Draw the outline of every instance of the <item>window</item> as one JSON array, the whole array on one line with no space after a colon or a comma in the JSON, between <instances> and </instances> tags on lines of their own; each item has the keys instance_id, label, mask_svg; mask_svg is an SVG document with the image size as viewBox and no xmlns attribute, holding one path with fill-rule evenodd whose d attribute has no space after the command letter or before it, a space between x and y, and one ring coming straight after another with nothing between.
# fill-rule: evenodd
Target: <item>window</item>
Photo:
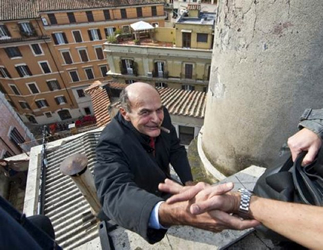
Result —
<instances>
[{"instance_id":1,"label":"window","mask_svg":"<svg viewBox=\"0 0 323 250\"><path fill-rule=\"evenodd\" d=\"M122 28L124 33L130 33L130 26L123 26Z\"/></svg>"},{"instance_id":2,"label":"window","mask_svg":"<svg viewBox=\"0 0 323 250\"><path fill-rule=\"evenodd\" d=\"M86 15L89 22L93 22L94 20L92 11L86 11Z\"/></svg>"},{"instance_id":3,"label":"window","mask_svg":"<svg viewBox=\"0 0 323 250\"><path fill-rule=\"evenodd\" d=\"M76 21L75 17L73 12L69 12L68 14L67 12L68 18L70 23L75 23Z\"/></svg>"},{"instance_id":4,"label":"window","mask_svg":"<svg viewBox=\"0 0 323 250\"><path fill-rule=\"evenodd\" d=\"M2 158L4 158L2 159L8 158L14 155L12 154L8 151L5 151L5 152Z\"/></svg>"},{"instance_id":5,"label":"window","mask_svg":"<svg viewBox=\"0 0 323 250\"><path fill-rule=\"evenodd\" d=\"M193 65L191 64L185 64L185 78L188 79L192 79L193 75Z\"/></svg>"},{"instance_id":6,"label":"window","mask_svg":"<svg viewBox=\"0 0 323 250\"><path fill-rule=\"evenodd\" d=\"M59 97L55 97L55 100L58 105L66 104L67 102L65 97L63 96L57 96Z\"/></svg>"},{"instance_id":7,"label":"window","mask_svg":"<svg viewBox=\"0 0 323 250\"><path fill-rule=\"evenodd\" d=\"M57 20L56 19L55 14L48 14L48 19L49 17L50 22L52 25L57 24Z\"/></svg>"},{"instance_id":8,"label":"window","mask_svg":"<svg viewBox=\"0 0 323 250\"><path fill-rule=\"evenodd\" d=\"M65 64L72 64L73 62L69 51L62 51L61 53L63 58L65 62Z\"/></svg>"},{"instance_id":9,"label":"window","mask_svg":"<svg viewBox=\"0 0 323 250\"><path fill-rule=\"evenodd\" d=\"M34 28L33 28L29 22L25 22L23 23L19 23L19 27L22 34L24 36L30 37L31 36L36 35L35 32Z\"/></svg>"},{"instance_id":10,"label":"window","mask_svg":"<svg viewBox=\"0 0 323 250\"><path fill-rule=\"evenodd\" d=\"M190 85L182 85L182 89L188 91L193 91L195 89L194 86Z\"/></svg>"},{"instance_id":11,"label":"window","mask_svg":"<svg viewBox=\"0 0 323 250\"><path fill-rule=\"evenodd\" d=\"M46 73L51 73L51 70L49 66L48 62L39 62L39 64L42 69L43 73L48 74Z\"/></svg>"},{"instance_id":12,"label":"window","mask_svg":"<svg viewBox=\"0 0 323 250\"><path fill-rule=\"evenodd\" d=\"M48 87L50 91L59 90L61 89L59 84L57 80L49 80L46 82Z\"/></svg>"},{"instance_id":13,"label":"window","mask_svg":"<svg viewBox=\"0 0 323 250\"><path fill-rule=\"evenodd\" d=\"M182 47L185 48L190 48L191 46L191 33L187 32L183 32L182 35Z\"/></svg>"},{"instance_id":14,"label":"window","mask_svg":"<svg viewBox=\"0 0 323 250\"><path fill-rule=\"evenodd\" d=\"M65 120L70 119L72 118L69 111L67 110L61 110L57 112L60 117L61 120Z\"/></svg>"},{"instance_id":15,"label":"window","mask_svg":"<svg viewBox=\"0 0 323 250\"><path fill-rule=\"evenodd\" d=\"M18 89L15 85L11 84L9 85L12 90L14 94L19 95L21 95L19 91L18 90Z\"/></svg>"},{"instance_id":16,"label":"window","mask_svg":"<svg viewBox=\"0 0 323 250\"><path fill-rule=\"evenodd\" d=\"M197 42L202 42L207 43L208 39L208 34L201 33L197 33Z\"/></svg>"},{"instance_id":17,"label":"window","mask_svg":"<svg viewBox=\"0 0 323 250\"><path fill-rule=\"evenodd\" d=\"M32 50L35 55L42 55L43 53L43 52L40 45L38 44L31 44L30 47L31 45Z\"/></svg>"},{"instance_id":18,"label":"window","mask_svg":"<svg viewBox=\"0 0 323 250\"><path fill-rule=\"evenodd\" d=\"M85 62L89 61L86 49L82 48L84 49L78 49L78 51L80 58L82 62Z\"/></svg>"},{"instance_id":19,"label":"window","mask_svg":"<svg viewBox=\"0 0 323 250\"><path fill-rule=\"evenodd\" d=\"M47 101L44 99L40 99L42 100L36 100L35 102L38 108L44 108L49 106Z\"/></svg>"},{"instance_id":20,"label":"window","mask_svg":"<svg viewBox=\"0 0 323 250\"><path fill-rule=\"evenodd\" d=\"M103 77L105 77L106 76L108 71L107 72L107 67L105 64L104 66L100 66L100 70Z\"/></svg>"},{"instance_id":21,"label":"window","mask_svg":"<svg viewBox=\"0 0 323 250\"><path fill-rule=\"evenodd\" d=\"M89 32L88 33L91 41L101 40L102 38L100 32L100 30L98 29L91 29L87 31Z\"/></svg>"},{"instance_id":22,"label":"window","mask_svg":"<svg viewBox=\"0 0 323 250\"><path fill-rule=\"evenodd\" d=\"M11 130L10 134L10 138L11 142L13 142L14 145L22 152L21 148L20 148L19 144L24 143L25 141L23 137L15 127Z\"/></svg>"},{"instance_id":23,"label":"window","mask_svg":"<svg viewBox=\"0 0 323 250\"><path fill-rule=\"evenodd\" d=\"M18 47L8 47L4 49L6 50L5 51L9 58L20 57L22 56Z\"/></svg>"},{"instance_id":24,"label":"window","mask_svg":"<svg viewBox=\"0 0 323 250\"><path fill-rule=\"evenodd\" d=\"M85 107L84 110L85 114L87 115L91 115L91 111L89 107Z\"/></svg>"},{"instance_id":25,"label":"window","mask_svg":"<svg viewBox=\"0 0 323 250\"><path fill-rule=\"evenodd\" d=\"M157 16L157 10L156 6L152 6L151 8L152 16Z\"/></svg>"},{"instance_id":26,"label":"window","mask_svg":"<svg viewBox=\"0 0 323 250\"><path fill-rule=\"evenodd\" d=\"M63 44L67 44L68 42L68 41L64 32L60 32L56 33L53 33L52 36L55 44L58 45Z\"/></svg>"},{"instance_id":27,"label":"window","mask_svg":"<svg viewBox=\"0 0 323 250\"><path fill-rule=\"evenodd\" d=\"M110 20L110 14L109 10L105 10L103 11L104 13L105 20Z\"/></svg>"},{"instance_id":28,"label":"window","mask_svg":"<svg viewBox=\"0 0 323 250\"><path fill-rule=\"evenodd\" d=\"M72 32L74 37L75 42L82 42L83 41L81 35L80 31L76 30Z\"/></svg>"},{"instance_id":29,"label":"window","mask_svg":"<svg viewBox=\"0 0 323 250\"><path fill-rule=\"evenodd\" d=\"M76 82L80 81L79 78L78 73L77 75L77 71L70 71L69 73L72 80L72 82Z\"/></svg>"},{"instance_id":30,"label":"window","mask_svg":"<svg viewBox=\"0 0 323 250\"><path fill-rule=\"evenodd\" d=\"M130 84L134 83L134 80L126 80L126 82L125 80L126 84Z\"/></svg>"},{"instance_id":31,"label":"window","mask_svg":"<svg viewBox=\"0 0 323 250\"><path fill-rule=\"evenodd\" d=\"M47 118L48 118L52 117L52 113L50 112L46 112L44 113Z\"/></svg>"},{"instance_id":32,"label":"window","mask_svg":"<svg viewBox=\"0 0 323 250\"><path fill-rule=\"evenodd\" d=\"M94 76L92 68L87 68L86 67L85 72L87 76L87 79L90 80L90 79L94 79Z\"/></svg>"},{"instance_id":33,"label":"window","mask_svg":"<svg viewBox=\"0 0 323 250\"><path fill-rule=\"evenodd\" d=\"M24 101L19 101L19 103L22 109L30 109L30 107L28 103Z\"/></svg>"},{"instance_id":34,"label":"window","mask_svg":"<svg viewBox=\"0 0 323 250\"><path fill-rule=\"evenodd\" d=\"M20 77L31 76L32 76L32 74L28 66L26 65L19 65L15 67Z\"/></svg>"},{"instance_id":35,"label":"window","mask_svg":"<svg viewBox=\"0 0 323 250\"><path fill-rule=\"evenodd\" d=\"M137 17L142 17L142 8L141 7L137 7L136 9L137 13Z\"/></svg>"},{"instance_id":36,"label":"window","mask_svg":"<svg viewBox=\"0 0 323 250\"><path fill-rule=\"evenodd\" d=\"M154 77L164 77L164 62L155 62L154 67Z\"/></svg>"},{"instance_id":37,"label":"window","mask_svg":"<svg viewBox=\"0 0 323 250\"><path fill-rule=\"evenodd\" d=\"M106 37L111 36L113 36L116 30L116 28L114 27L109 27L104 29L105 31L105 33Z\"/></svg>"},{"instance_id":38,"label":"window","mask_svg":"<svg viewBox=\"0 0 323 250\"><path fill-rule=\"evenodd\" d=\"M120 9L122 19L126 19L127 17L126 9Z\"/></svg>"},{"instance_id":39,"label":"window","mask_svg":"<svg viewBox=\"0 0 323 250\"><path fill-rule=\"evenodd\" d=\"M104 56L102 47L96 47L94 48L96 53L97 59L101 60L104 59Z\"/></svg>"},{"instance_id":40,"label":"window","mask_svg":"<svg viewBox=\"0 0 323 250\"><path fill-rule=\"evenodd\" d=\"M7 25L0 25L0 37L4 39L5 38L10 38L11 35L10 35L9 31L6 26Z\"/></svg>"},{"instance_id":41,"label":"window","mask_svg":"<svg viewBox=\"0 0 323 250\"><path fill-rule=\"evenodd\" d=\"M158 28L159 27L159 23L157 21L156 23L152 23L152 25L153 27Z\"/></svg>"},{"instance_id":42,"label":"window","mask_svg":"<svg viewBox=\"0 0 323 250\"><path fill-rule=\"evenodd\" d=\"M31 93L32 94L36 94L40 93L40 92L36 84L34 83L27 83L27 85Z\"/></svg>"},{"instance_id":43,"label":"window","mask_svg":"<svg viewBox=\"0 0 323 250\"><path fill-rule=\"evenodd\" d=\"M167 86L167 84L163 82L156 82L155 84L155 88L156 87L166 88Z\"/></svg>"},{"instance_id":44,"label":"window","mask_svg":"<svg viewBox=\"0 0 323 250\"><path fill-rule=\"evenodd\" d=\"M125 59L124 58L121 62L121 73L124 74L133 75L134 71L133 73L133 60Z\"/></svg>"},{"instance_id":45,"label":"window","mask_svg":"<svg viewBox=\"0 0 323 250\"><path fill-rule=\"evenodd\" d=\"M2 84L0 82L0 92L1 92L5 94L7 94L7 93Z\"/></svg>"},{"instance_id":46,"label":"window","mask_svg":"<svg viewBox=\"0 0 323 250\"><path fill-rule=\"evenodd\" d=\"M180 126L179 127L179 135L180 143L184 145L189 145L190 143L194 138L194 127Z\"/></svg>"},{"instance_id":47,"label":"window","mask_svg":"<svg viewBox=\"0 0 323 250\"><path fill-rule=\"evenodd\" d=\"M11 78L11 76L8 71L5 67L0 67L0 73L1 77L6 78Z\"/></svg>"},{"instance_id":48,"label":"window","mask_svg":"<svg viewBox=\"0 0 323 250\"><path fill-rule=\"evenodd\" d=\"M85 94L83 89L77 89L77 93L79 98L85 97Z\"/></svg>"}]
</instances>

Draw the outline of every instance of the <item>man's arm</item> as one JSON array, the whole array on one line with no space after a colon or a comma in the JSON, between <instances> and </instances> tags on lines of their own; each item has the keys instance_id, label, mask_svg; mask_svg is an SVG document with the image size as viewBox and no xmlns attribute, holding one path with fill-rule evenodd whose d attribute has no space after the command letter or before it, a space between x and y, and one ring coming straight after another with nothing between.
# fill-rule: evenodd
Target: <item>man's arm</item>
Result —
<instances>
[{"instance_id":1,"label":"man's arm","mask_svg":"<svg viewBox=\"0 0 323 250\"><path fill-rule=\"evenodd\" d=\"M249 217L258 221L267 227L288 238L302 245L311 249L322 249L323 241L322 235L323 231L322 223L323 219L323 207L284 202L252 196L250 203L250 212ZM199 215L208 212L223 210L235 214L239 214L239 206L241 197L239 192L234 192L229 194L221 195L216 194L217 186L210 186L204 187L200 184L193 187L182 190L173 184L169 185L169 181L160 186L161 190L167 190L172 193L179 193L171 198L166 202L171 204L181 202L185 200L196 199L199 197L197 201L192 201L190 208L190 212L195 215Z\"/></svg>"}]
</instances>

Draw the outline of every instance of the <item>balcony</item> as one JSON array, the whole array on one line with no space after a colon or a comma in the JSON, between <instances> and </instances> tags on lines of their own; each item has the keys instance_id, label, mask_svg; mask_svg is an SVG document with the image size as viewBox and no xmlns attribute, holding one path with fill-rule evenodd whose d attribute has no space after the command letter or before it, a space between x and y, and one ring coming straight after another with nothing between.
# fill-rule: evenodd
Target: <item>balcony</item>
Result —
<instances>
[{"instance_id":1,"label":"balcony","mask_svg":"<svg viewBox=\"0 0 323 250\"><path fill-rule=\"evenodd\" d=\"M38 36L36 33L36 36L32 35L33 36L28 36L28 35L17 38L14 38L10 37L6 39L0 39L0 44L15 43L23 42L27 41L42 40L46 40L50 41L50 37L48 36Z\"/></svg>"},{"instance_id":2,"label":"balcony","mask_svg":"<svg viewBox=\"0 0 323 250\"><path fill-rule=\"evenodd\" d=\"M157 72L156 71L152 71L152 76L155 77L159 78L163 78L167 79L169 75L169 72L167 71L163 71L165 72L161 71Z\"/></svg>"}]
</instances>

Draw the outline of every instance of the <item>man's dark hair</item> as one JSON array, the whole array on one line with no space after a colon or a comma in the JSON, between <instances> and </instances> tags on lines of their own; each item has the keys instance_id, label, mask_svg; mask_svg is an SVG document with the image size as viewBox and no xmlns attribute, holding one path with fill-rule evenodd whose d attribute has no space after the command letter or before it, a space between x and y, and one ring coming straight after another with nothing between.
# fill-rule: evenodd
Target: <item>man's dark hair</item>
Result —
<instances>
[{"instance_id":1,"label":"man's dark hair","mask_svg":"<svg viewBox=\"0 0 323 250\"><path fill-rule=\"evenodd\" d=\"M120 101L120 103L121 107L125 109L127 112L131 112L131 104L129 99L128 92L125 87L121 92L119 97Z\"/></svg>"}]
</instances>

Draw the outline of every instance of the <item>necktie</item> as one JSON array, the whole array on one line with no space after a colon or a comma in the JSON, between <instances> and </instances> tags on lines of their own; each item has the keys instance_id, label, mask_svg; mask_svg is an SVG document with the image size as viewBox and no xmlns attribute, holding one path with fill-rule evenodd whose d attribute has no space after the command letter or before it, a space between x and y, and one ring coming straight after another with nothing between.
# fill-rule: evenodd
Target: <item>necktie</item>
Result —
<instances>
[{"instance_id":1,"label":"necktie","mask_svg":"<svg viewBox=\"0 0 323 250\"><path fill-rule=\"evenodd\" d=\"M153 137L150 137L150 141L149 144L150 146L153 150L153 155L155 155L155 142Z\"/></svg>"}]
</instances>

